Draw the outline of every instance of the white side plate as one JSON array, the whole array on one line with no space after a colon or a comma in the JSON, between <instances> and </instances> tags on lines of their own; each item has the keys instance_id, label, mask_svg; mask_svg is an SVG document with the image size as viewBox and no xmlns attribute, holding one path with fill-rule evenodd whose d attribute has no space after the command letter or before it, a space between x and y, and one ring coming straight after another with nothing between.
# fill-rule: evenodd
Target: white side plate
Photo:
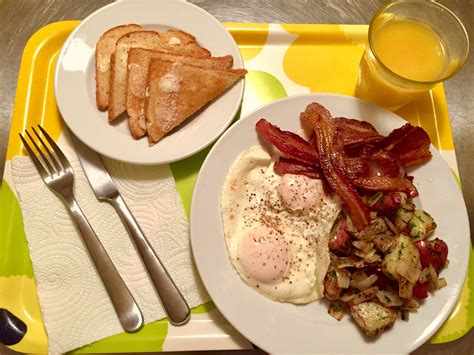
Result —
<instances>
[{"instance_id":1,"label":"white side plate","mask_svg":"<svg viewBox=\"0 0 474 355\"><path fill-rule=\"evenodd\" d=\"M242 80L180 127L167 136L156 145L149 147L146 137L135 141L130 134L127 119L122 119L112 125L108 124L107 113L97 110L95 96L95 50L96 42L105 31L118 25L133 23L138 24L145 28L163 31L169 29L180 29L193 35L201 45L211 51L213 56L221 56L229 54L234 57L234 68L243 68L243 62L238 48L233 38L220 22L204 10L190 3L173 1L135 1L113 3L98 10L85 19L71 34L64 45L58 59L55 75L55 94L60 113L71 131L83 142L98 153L122 161L139 164L158 164L176 161L196 153L214 141L228 126L236 114L242 99L244 84Z\"/></svg>"}]
</instances>

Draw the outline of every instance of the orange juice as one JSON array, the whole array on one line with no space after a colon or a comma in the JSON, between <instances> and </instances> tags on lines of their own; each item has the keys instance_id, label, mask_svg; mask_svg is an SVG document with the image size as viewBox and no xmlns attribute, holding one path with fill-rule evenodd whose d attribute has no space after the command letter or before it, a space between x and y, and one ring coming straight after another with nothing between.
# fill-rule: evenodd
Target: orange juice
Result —
<instances>
[{"instance_id":1,"label":"orange juice","mask_svg":"<svg viewBox=\"0 0 474 355\"><path fill-rule=\"evenodd\" d=\"M442 78L449 66L447 52L443 41L434 29L423 23L417 21L392 17L391 19L373 27L370 34L370 43L361 61L360 66L359 82L356 91L357 96L392 110L397 109L405 103L414 100L431 87Z\"/></svg>"},{"instance_id":2,"label":"orange juice","mask_svg":"<svg viewBox=\"0 0 474 355\"><path fill-rule=\"evenodd\" d=\"M412 80L425 82L434 81L441 77L446 67L447 62L446 53L442 40L438 34L431 28L427 25L413 20L392 20L381 27L376 33L373 39L374 50L382 63L395 73L405 78Z\"/></svg>"}]
</instances>

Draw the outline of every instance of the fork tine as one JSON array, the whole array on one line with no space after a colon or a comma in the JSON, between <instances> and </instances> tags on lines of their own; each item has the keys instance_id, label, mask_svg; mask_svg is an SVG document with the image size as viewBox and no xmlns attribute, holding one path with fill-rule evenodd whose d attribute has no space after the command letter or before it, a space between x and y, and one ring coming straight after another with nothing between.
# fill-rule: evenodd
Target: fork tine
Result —
<instances>
[{"instance_id":1,"label":"fork tine","mask_svg":"<svg viewBox=\"0 0 474 355\"><path fill-rule=\"evenodd\" d=\"M52 175L56 172L55 171L51 164L44 154L35 141L28 131L27 130L25 131L30 140L33 144L36 150L37 150L46 166L51 175ZM44 148L47 150L47 147Z\"/></svg>"},{"instance_id":2,"label":"fork tine","mask_svg":"<svg viewBox=\"0 0 474 355\"><path fill-rule=\"evenodd\" d=\"M52 148L56 154L65 170L67 169L71 169L71 166L68 160L64 154L54 141L46 131L38 124L38 126L41 131L42 132Z\"/></svg>"},{"instance_id":3,"label":"fork tine","mask_svg":"<svg viewBox=\"0 0 474 355\"><path fill-rule=\"evenodd\" d=\"M51 151L45 143L34 127L31 128L45 149L57 171L58 172L59 172L63 169L62 168L59 164L56 157L55 157Z\"/></svg>"},{"instance_id":4,"label":"fork tine","mask_svg":"<svg viewBox=\"0 0 474 355\"><path fill-rule=\"evenodd\" d=\"M33 162L36 167L37 170L43 179L47 178L49 175L43 165L36 156L35 154L21 134L19 134L24 146Z\"/></svg>"}]
</instances>

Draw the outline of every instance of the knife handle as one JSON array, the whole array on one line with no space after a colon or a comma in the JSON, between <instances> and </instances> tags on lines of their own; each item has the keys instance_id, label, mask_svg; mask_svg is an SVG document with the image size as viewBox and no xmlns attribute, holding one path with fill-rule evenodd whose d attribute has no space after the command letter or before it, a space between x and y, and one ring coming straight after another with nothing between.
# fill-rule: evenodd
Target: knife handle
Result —
<instances>
[{"instance_id":1,"label":"knife handle","mask_svg":"<svg viewBox=\"0 0 474 355\"><path fill-rule=\"evenodd\" d=\"M158 257L135 219L121 196L117 195L118 196L108 200L115 208L126 227L135 245L156 290L170 321L174 325L183 325L189 320L190 314L190 310L186 301L176 286Z\"/></svg>"},{"instance_id":2,"label":"knife handle","mask_svg":"<svg viewBox=\"0 0 474 355\"><path fill-rule=\"evenodd\" d=\"M126 332L136 332L143 324L143 317L133 297L115 267L106 251L73 196L65 202L70 211L71 215L79 230L91 258L111 300L122 326Z\"/></svg>"}]
</instances>

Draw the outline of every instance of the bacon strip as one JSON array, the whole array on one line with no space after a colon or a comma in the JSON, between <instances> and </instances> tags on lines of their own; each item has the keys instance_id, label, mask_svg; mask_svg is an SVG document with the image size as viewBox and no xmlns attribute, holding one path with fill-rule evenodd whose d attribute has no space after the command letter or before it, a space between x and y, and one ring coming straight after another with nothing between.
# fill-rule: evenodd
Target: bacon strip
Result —
<instances>
[{"instance_id":1,"label":"bacon strip","mask_svg":"<svg viewBox=\"0 0 474 355\"><path fill-rule=\"evenodd\" d=\"M346 174L350 180L352 180L359 177L366 176L370 175L369 171L370 171L369 165L366 160L361 158L355 157L346 157L344 160L344 169Z\"/></svg>"},{"instance_id":2,"label":"bacon strip","mask_svg":"<svg viewBox=\"0 0 474 355\"><path fill-rule=\"evenodd\" d=\"M403 176L404 172L398 161L392 157L392 155L386 152L381 151L365 159L361 158L366 161L369 167L368 174L365 176L382 176L391 177L395 178Z\"/></svg>"},{"instance_id":3,"label":"bacon strip","mask_svg":"<svg viewBox=\"0 0 474 355\"><path fill-rule=\"evenodd\" d=\"M359 188L366 190L373 191L392 191L405 192L411 197L418 196L418 192L416 188L408 179L404 178L391 177L383 176L372 176L370 177L362 177L354 179L352 183Z\"/></svg>"},{"instance_id":4,"label":"bacon strip","mask_svg":"<svg viewBox=\"0 0 474 355\"><path fill-rule=\"evenodd\" d=\"M389 153L383 151L368 157L345 157L344 160L345 172L351 180L361 177L388 176L387 177L403 177L403 170L397 160L392 157Z\"/></svg>"},{"instance_id":5,"label":"bacon strip","mask_svg":"<svg viewBox=\"0 0 474 355\"><path fill-rule=\"evenodd\" d=\"M404 167L410 166L428 161L433 156L429 150L430 146L430 139L427 133L420 127L413 127L408 134L404 136L401 140L394 144L394 145L390 152L393 156L399 160Z\"/></svg>"},{"instance_id":6,"label":"bacon strip","mask_svg":"<svg viewBox=\"0 0 474 355\"><path fill-rule=\"evenodd\" d=\"M338 117L333 119L334 125L337 131L342 131L343 134L341 136L343 144L345 148L349 148L354 145L359 145L363 143L365 144L370 143L378 143L382 141L384 137L378 133L376 129L369 123L365 121L361 121L342 117Z\"/></svg>"},{"instance_id":7,"label":"bacon strip","mask_svg":"<svg viewBox=\"0 0 474 355\"><path fill-rule=\"evenodd\" d=\"M346 149L350 149L354 146L359 146L363 144L365 145L368 144L376 144L382 141L383 140L383 136L378 136L372 135L368 136L357 134L353 134L345 132L343 136L343 144Z\"/></svg>"},{"instance_id":8,"label":"bacon strip","mask_svg":"<svg viewBox=\"0 0 474 355\"><path fill-rule=\"evenodd\" d=\"M379 146L379 148L387 150L389 150L398 142L409 133L414 126L409 123L407 123L404 125L394 130L387 136L383 139Z\"/></svg>"},{"instance_id":9,"label":"bacon strip","mask_svg":"<svg viewBox=\"0 0 474 355\"><path fill-rule=\"evenodd\" d=\"M301 112L300 117L301 121L302 121L313 130L322 115L326 117L331 118L330 112L323 106L315 102L313 102L307 106L304 112ZM315 133L314 138L316 143L317 138Z\"/></svg>"},{"instance_id":10,"label":"bacon strip","mask_svg":"<svg viewBox=\"0 0 474 355\"><path fill-rule=\"evenodd\" d=\"M318 164L319 158L317 150L309 143L301 137L294 133L287 131L283 131L278 127L270 123L266 119L262 118L257 122L256 126L259 136L268 142L273 144L277 149L294 159L311 164Z\"/></svg>"},{"instance_id":11,"label":"bacon strip","mask_svg":"<svg viewBox=\"0 0 474 355\"><path fill-rule=\"evenodd\" d=\"M310 178L315 179L322 179L323 175L319 167L312 165L306 164L294 159L281 157L274 163L274 169L275 173L280 174L278 175L289 174L304 175Z\"/></svg>"},{"instance_id":12,"label":"bacon strip","mask_svg":"<svg viewBox=\"0 0 474 355\"><path fill-rule=\"evenodd\" d=\"M379 134L373 125L366 121L361 121L356 119L352 119L343 117L336 117L332 119L336 128L344 128L348 130L351 130L356 131L362 133L371 133L377 135Z\"/></svg>"},{"instance_id":13,"label":"bacon strip","mask_svg":"<svg viewBox=\"0 0 474 355\"><path fill-rule=\"evenodd\" d=\"M300 116L301 120L314 130L309 142L291 132L283 131L262 118L257 124L257 132L265 140L271 143L288 157L281 157L274 165L275 172L279 174L298 174L327 181L331 189L340 197L346 208L356 229L360 231L370 224L370 212L360 196L357 189L372 191L381 191L389 193L405 193L412 198L418 196L418 192L409 176L408 177L402 168L426 161L431 158L429 136L422 128L407 124L393 131L386 137L381 136L370 123L341 117L333 118L327 109L318 103L311 103Z\"/></svg>"},{"instance_id":14,"label":"bacon strip","mask_svg":"<svg viewBox=\"0 0 474 355\"><path fill-rule=\"evenodd\" d=\"M429 150L431 141L427 133L420 127L416 127L408 123L403 126L393 131L381 141L380 148L391 153L401 164L404 168L410 166L428 161L433 156Z\"/></svg>"},{"instance_id":15,"label":"bacon strip","mask_svg":"<svg viewBox=\"0 0 474 355\"><path fill-rule=\"evenodd\" d=\"M344 150L346 155L350 157L367 157L372 155L380 151L380 148L377 146L379 142L369 143L363 142L359 144L354 144L346 146Z\"/></svg>"},{"instance_id":16,"label":"bacon strip","mask_svg":"<svg viewBox=\"0 0 474 355\"><path fill-rule=\"evenodd\" d=\"M424 151L418 150L420 151L414 151L409 153L402 156L398 156L399 162L400 160L402 164L405 168L406 167L412 166L424 163L430 160L432 156L431 152L429 151Z\"/></svg>"},{"instance_id":17,"label":"bacon strip","mask_svg":"<svg viewBox=\"0 0 474 355\"><path fill-rule=\"evenodd\" d=\"M313 103L311 108L305 112L306 114L305 120L312 126L315 132L318 151L320 158L320 164L325 177L331 187L341 199L347 208L353 223L357 230L361 230L370 223L370 214L369 210L351 184L343 169L343 158L341 149L342 145L336 148L333 144L334 128L328 111L320 105Z\"/></svg>"}]
</instances>

